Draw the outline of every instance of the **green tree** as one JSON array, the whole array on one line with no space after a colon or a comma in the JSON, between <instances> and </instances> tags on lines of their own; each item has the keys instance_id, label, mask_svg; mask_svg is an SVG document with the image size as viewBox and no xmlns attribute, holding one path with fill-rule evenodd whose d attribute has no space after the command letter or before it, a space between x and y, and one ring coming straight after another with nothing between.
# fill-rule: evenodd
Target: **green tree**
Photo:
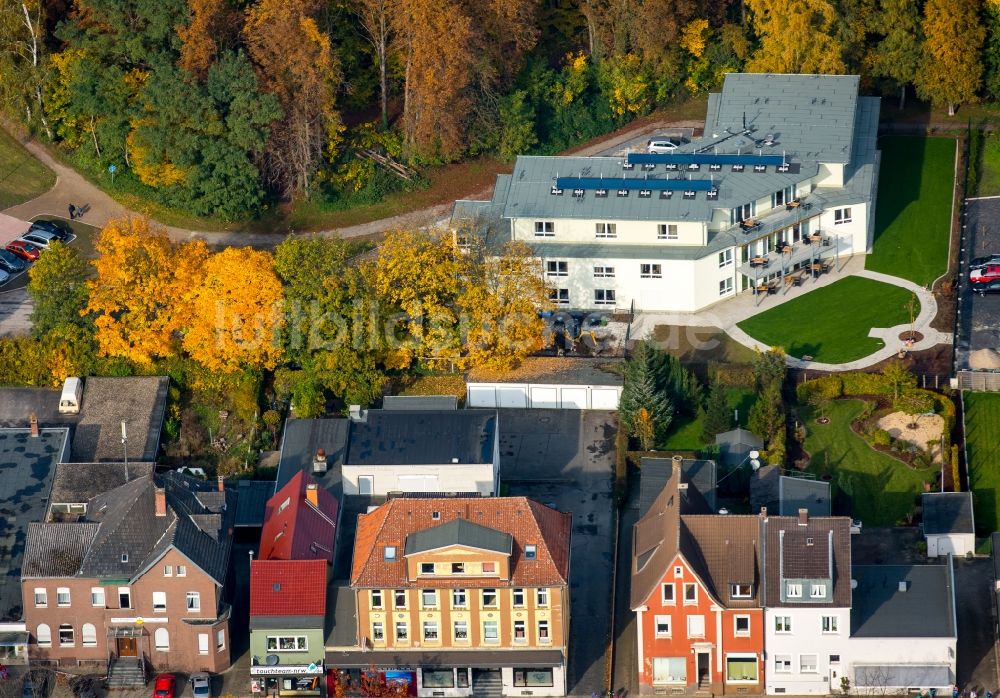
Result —
<instances>
[{"instance_id":1,"label":"green tree","mask_svg":"<svg viewBox=\"0 0 1000 698\"><path fill-rule=\"evenodd\" d=\"M917 385L917 379L904 365L901 361L895 360L888 362L881 372L882 376L890 387L892 392L892 396L894 401L898 400L903 394Z\"/></svg>"},{"instance_id":2,"label":"green tree","mask_svg":"<svg viewBox=\"0 0 1000 698\"><path fill-rule=\"evenodd\" d=\"M38 338L46 337L55 327L62 325L90 325L81 315L87 304L88 292L86 281L88 265L80 256L76 247L72 247L56 242L40 258L29 270L27 291L33 302L32 318L32 335Z\"/></svg>"},{"instance_id":3,"label":"green tree","mask_svg":"<svg viewBox=\"0 0 1000 698\"><path fill-rule=\"evenodd\" d=\"M749 412L748 425L750 430L765 440L769 447L772 441L781 436L782 444L785 422L784 407L779 386L772 383L765 387Z\"/></svg>"},{"instance_id":4,"label":"green tree","mask_svg":"<svg viewBox=\"0 0 1000 698\"><path fill-rule=\"evenodd\" d=\"M983 16L986 33L983 55L985 88L991 100L995 101L1000 100L1000 0L984 0Z\"/></svg>"},{"instance_id":5,"label":"green tree","mask_svg":"<svg viewBox=\"0 0 1000 698\"><path fill-rule=\"evenodd\" d=\"M732 422L732 413L729 406L728 391L722 384L717 381L712 383L706 402L704 410L702 440L708 443L714 443L715 436L730 429Z\"/></svg>"},{"instance_id":6,"label":"green tree","mask_svg":"<svg viewBox=\"0 0 1000 698\"><path fill-rule=\"evenodd\" d=\"M758 388L762 391L769 387L776 386L779 392L784 382L787 369L785 352L779 347L774 347L765 352L757 351L752 360L752 366Z\"/></svg>"},{"instance_id":7,"label":"green tree","mask_svg":"<svg viewBox=\"0 0 1000 698\"><path fill-rule=\"evenodd\" d=\"M873 75L890 79L898 85L900 92L899 109L904 108L907 86L915 81L920 62L923 37L919 0L880 0L878 8L875 14L872 28L883 37L873 46L871 53L871 70Z\"/></svg>"},{"instance_id":8,"label":"green tree","mask_svg":"<svg viewBox=\"0 0 1000 698\"><path fill-rule=\"evenodd\" d=\"M933 399L927 392L914 389L907 389L894 400L894 408L909 416L913 420L909 426L915 429L917 420L920 415L933 411Z\"/></svg>"},{"instance_id":9,"label":"green tree","mask_svg":"<svg viewBox=\"0 0 1000 698\"><path fill-rule=\"evenodd\" d=\"M654 427L655 438L660 439L666 432L674 415L674 406L664 390L657 386L654 363L656 358L655 351L644 341L637 345L635 352L625 365L623 390L619 406L619 417L622 424L631 435L637 436L637 420L640 408L648 412Z\"/></svg>"},{"instance_id":10,"label":"green tree","mask_svg":"<svg viewBox=\"0 0 1000 698\"><path fill-rule=\"evenodd\" d=\"M924 40L920 65L916 77L917 94L937 107L947 107L949 116L954 115L957 104L974 102L982 81L983 65L980 54L986 32L978 13L979 4L978 0L927 0L924 10L923 30Z\"/></svg>"},{"instance_id":11,"label":"green tree","mask_svg":"<svg viewBox=\"0 0 1000 698\"><path fill-rule=\"evenodd\" d=\"M748 62L747 69L752 72L841 74L847 71L843 57L843 46L834 36L837 7L828 0L746 0L745 4L752 16L753 26L759 39L759 46Z\"/></svg>"}]
</instances>

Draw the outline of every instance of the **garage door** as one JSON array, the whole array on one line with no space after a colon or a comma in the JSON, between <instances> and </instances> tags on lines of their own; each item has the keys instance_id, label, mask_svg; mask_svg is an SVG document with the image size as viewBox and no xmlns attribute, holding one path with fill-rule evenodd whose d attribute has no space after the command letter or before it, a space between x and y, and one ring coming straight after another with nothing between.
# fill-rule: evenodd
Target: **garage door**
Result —
<instances>
[{"instance_id":1,"label":"garage door","mask_svg":"<svg viewBox=\"0 0 1000 698\"><path fill-rule=\"evenodd\" d=\"M496 389L492 387L468 386L467 403L469 407L493 408L497 407L497 400Z\"/></svg>"},{"instance_id":2,"label":"garage door","mask_svg":"<svg viewBox=\"0 0 1000 698\"><path fill-rule=\"evenodd\" d=\"M937 552L938 556L944 557L950 554L957 556L964 556L967 552L965 549L964 540L960 538L954 538L947 536L937 536Z\"/></svg>"},{"instance_id":3,"label":"garage door","mask_svg":"<svg viewBox=\"0 0 1000 698\"><path fill-rule=\"evenodd\" d=\"M617 410L619 398L617 389L611 389L593 388L591 392L591 405L592 409L609 410Z\"/></svg>"},{"instance_id":4,"label":"garage door","mask_svg":"<svg viewBox=\"0 0 1000 698\"><path fill-rule=\"evenodd\" d=\"M587 409L587 388L576 388L564 387L561 391L561 406L565 409Z\"/></svg>"},{"instance_id":5,"label":"garage door","mask_svg":"<svg viewBox=\"0 0 1000 698\"><path fill-rule=\"evenodd\" d=\"M506 408L527 408L527 388L522 386L503 386L497 389L499 397L499 406Z\"/></svg>"},{"instance_id":6,"label":"garage door","mask_svg":"<svg viewBox=\"0 0 1000 698\"><path fill-rule=\"evenodd\" d=\"M397 490L404 492L437 492L441 491L438 486L438 479L436 475L402 475L397 477Z\"/></svg>"},{"instance_id":7,"label":"garage door","mask_svg":"<svg viewBox=\"0 0 1000 698\"><path fill-rule=\"evenodd\" d=\"M536 408L559 408L558 393L558 388L554 387L541 387L531 386L531 407Z\"/></svg>"}]
</instances>

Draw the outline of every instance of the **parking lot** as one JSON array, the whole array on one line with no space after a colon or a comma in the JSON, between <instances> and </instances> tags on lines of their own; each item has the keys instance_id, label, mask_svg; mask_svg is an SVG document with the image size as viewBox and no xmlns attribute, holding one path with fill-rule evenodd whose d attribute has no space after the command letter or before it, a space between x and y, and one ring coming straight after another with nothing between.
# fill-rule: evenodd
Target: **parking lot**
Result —
<instances>
[{"instance_id":1,"label":"parking lot","mask_svg":"<svg viewBox=\"0 0 1000 698\"><path fill-rule=\"evenodd\" d=\"M598 156L611 156L615 157L622 156L627 152L646 152L647 142L654 139L665 139L674 140L683 139L689 142L693 137L694 129L689 127L679 127L677 128L662 128L649 133L645 133L601 152L597 153Z\"/></svg>"},{"instance_id":2,"label":"parking lot","mask_svg":"<svg viewBox=\"0 0 1000 698\"><path fill-rule=\"evenodd\" d=\"M528 409L500 409L500 479L506 494L527 496L562 511L571 512L574 518L570 571L571 605L569 663L567 675L569 695L586 696L603 692L610 631L615 525L615 512L612 499L613 445L617 424L616 412Z\"/></svg>"},{"instance_id":3,"label":"parking lot","mask_svg":"<svg viewBox=\"0 0 1000 698\"><path fill-rule=\"evenodd\" d=\"M984 356L980 350L996 350L1000 345L1000 293L988 294L982 297L972 291L968 278L968 266L971 259L1000 252L1000 199L981 199L967 202L966 240L960 263L959 300L958 305L960 314L958 333L956 340L956 361L959 370L971 368L1000 368L1000 366L978 365L991 357Z\"/></svg>"}]
</instances>

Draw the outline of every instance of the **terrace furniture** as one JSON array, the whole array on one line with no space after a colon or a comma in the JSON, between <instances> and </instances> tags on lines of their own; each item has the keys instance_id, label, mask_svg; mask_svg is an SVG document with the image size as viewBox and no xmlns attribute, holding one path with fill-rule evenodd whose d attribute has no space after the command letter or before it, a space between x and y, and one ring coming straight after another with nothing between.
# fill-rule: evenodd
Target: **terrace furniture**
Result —
<instances>
[{"instance_id":1,"label":"terrace furniture","mask_svg":"<svg viewBox=\"0 0 1000 698\"><path fill-rule=\"evenodd\" d=\"M790 244L785 244L782 248L782 252L790 254L793 250L793 246Z\"/></svg>"},{"instance_id":2,"label":"terrace furniture","mask_svg":"<svg viewBox=\"0 0 1000 698\"><path fill-rule=\"evenodd\" d=\"M786 210L792 210L799 207L802 203L799 199L795 199L790 201L786 202Z\"/></svg>"},{"instance_id":3,"label":"terrace furniture","mask_svg":"<svg viewBox=\"0 0 1000 698\"><path fill-rule=\"evenodd\" d=\"M750 259L749 263L751 267L766 267L768 264L768 259L763 256L757 256Z\"/></svg>"}]
</instances>

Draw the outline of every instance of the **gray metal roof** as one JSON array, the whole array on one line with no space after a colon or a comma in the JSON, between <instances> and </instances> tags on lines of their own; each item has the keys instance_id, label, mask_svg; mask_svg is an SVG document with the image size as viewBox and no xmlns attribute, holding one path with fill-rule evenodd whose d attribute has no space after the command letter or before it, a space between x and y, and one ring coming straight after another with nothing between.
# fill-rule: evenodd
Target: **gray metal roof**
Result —
<instances>
[{"instance_id":1,"label":"gray metal roof","mask_svg":"<svg viewBox=\"0 0 1000 698\"><path fill-rule=\"evenodd\" d=\"M383 409L388 410L458 410L458 398L453 395L428 395L426 396L384 396L383 401Z\"/></svg>"},{"instance_id":2,"label":"gray metal roof","mask_svg":"<svg viewBox=\"0 0 1000 698\"><path fill-rule=\"evenodd\" d=\"M955 678L948 664L912 664L864 665L854 664L855 673L854 686L870 688L874 692L881 694L888 688L903 687L940 687L955 684Z\"/></svg>"},{"instance_id":3,"label":"gray metal roof","mask_svg":"<svg viewBox=\"0 0 1000 698\"><path fill-rule=\"evenodd\" d=\"M716 509L716 486L717 470L716 463L711 460L684 459L681 466L682 482L686 483L697 492L696 501L692 502L693 509L686 509L687 513L714 513ZM664 488L672 473L672 463L670 458L643 457L641 461L640 493L638 503L640 517L645 515Z\"/></svg>"},{"instance_id":4,"label":"gray metal roof","mask_svg":"<svg viewBox=\"0 0 1000 698\"><path fill-rule=\"evenodd\" d=\"M779 491L779 514L783 516L796 516L800 509L806 509L811 517L827 517L831 515L831 488L829 482L799 477L780 476L778 481Z\"/></svg>"},{"instance_id":5,"label":"gray metal roof","mask_svg":"<svg viewBox=\"0 0 1000 698\"><path fill-rule=\"evenodd\" d=\"M416 410L368 410L361 421L350 420L350 435L345 463L352 465L382 465L457 464L455 465L493 463L494 440L497 428L497 411L484 409L434 411Z\"/></svg>"},{"instance_id":6,"label":"gray metal roof","mask_svg":"<svg viewBox=\"0 0 1000 698\"><path fill-rule=\"evenodd\" d=\"M2 387L0 391L0 427L25 428L29 426L31 415L35 415L41 427L74 424L79 420L78 415L58 414L58 405L61 394L61 389L30 387Z\"/></svg>"},{"instance_id":7,"label":"gray metal roof","mask_svg":"<svg viewBox=\"0 0 1000 698\"><path fill-rule=\"evenodd\" d=\"M255 480L240 480L236 481L237 499L235 527L249 527L262 526L264 521L267 500L273 495L275 490L273 481Z\"/></svg>"},{"instance_id":8,"label":"gray metal roof","mask_svg":"<svg viewBox=\"0 0 1000 698\"><path fill-rule=\"evenodd\" d=\"M37 577L71 577L76 575L80 569L85 556L97 533L100 524L92 523L41 523L35 522L28 525L26 549L20 577L26 579Z\"/></svg>"},{"instance_id":9,"label":"gray metal roof","mask_svg":"<svg viewBox=\"0 0 1000 698\"><path fill-rule=\"evenodd\" d=\"M84 504L93 498L126 483L126 470L129 481L153 474L155 464L143 462L130 462L126 465L122 462L102 462L100 463L62 463L57 465L49 499L50 504Z\"/></svg>"},{"instance_id":10,"label":"gray metal roof","mask_svg":"<svg viewBox=\"0 0 1000 698\"><path fill-rule=\"evenodd\" d=\"M280 456L275 491L283 487L300 471L311 472L313 459L320 447L325 450L328 467L336 472L336 477L327 478L321 475L315 476L328 489L341 480L337 469L343 462L346 453L350 424L348 419L288 419L285 424L282 438Z\"/></svg>"},{"instance_id":11,"label":"gray metal roof","mask_svg":"<svg viewBox=\"0 0 1000 698\"><path fill-rule=\"evenodd\" d=\"M852 578L858 583L852 594L851 637L956 637L954 606L954 579L950 562L939 565L860 565L852 567ZM906 591L899 591L900 582L906 582Z\"/></svg>"},{"instance_id":12,"label":"gray metal roof","mask_svg":"<svg viewBox=\"0 0 1000 698\"><path fill-rule=\"evenodd\" d=\"M933 535L957 533L974 534L973 499L971 492L934 492L922 494L923 529L924 535Z\"/></svg>"},{"instance_id":13,"label":"gray metal roof","mask_svg":"<svg viewBox=\"0 0 1000 698\"><path fill-rule=\"evenodd\" d=\"M72 448L72 461L79 462L121 461L127 446L129 460L151 462L157 458L169 384L168 377L146 376L127 377L86 377L79 422L74 430ZM127 421L128 442L124 447L121 441L121 420Z\"/></svg>"},{"instance_id":14,"label":"gray metal roof","mask_svg":"<svg viewBox=\"0 0 1000 698\"><path fill-rule=\"evenodd\" d=\"M741 428L738 428L718 434L715 439L716 444L720 450L720 460L727 465L734 466L740 464L747 456L751 450L761 450L763 446L763 441L749 430Z\"/></svg>"},{"instance_id":15,"label":"gray metal roof","mask_svg":"<svg viewBox=\"0 0 1000 698\"><path fill-rule=\"evenodd\" d=\"M416 554L455 545L496 552L508 555L512 552L513 538L511 534L493 529L465 519L454 519L443 524L412 533L406 537L404 555Z\"/></svg>"}]
</instances>

